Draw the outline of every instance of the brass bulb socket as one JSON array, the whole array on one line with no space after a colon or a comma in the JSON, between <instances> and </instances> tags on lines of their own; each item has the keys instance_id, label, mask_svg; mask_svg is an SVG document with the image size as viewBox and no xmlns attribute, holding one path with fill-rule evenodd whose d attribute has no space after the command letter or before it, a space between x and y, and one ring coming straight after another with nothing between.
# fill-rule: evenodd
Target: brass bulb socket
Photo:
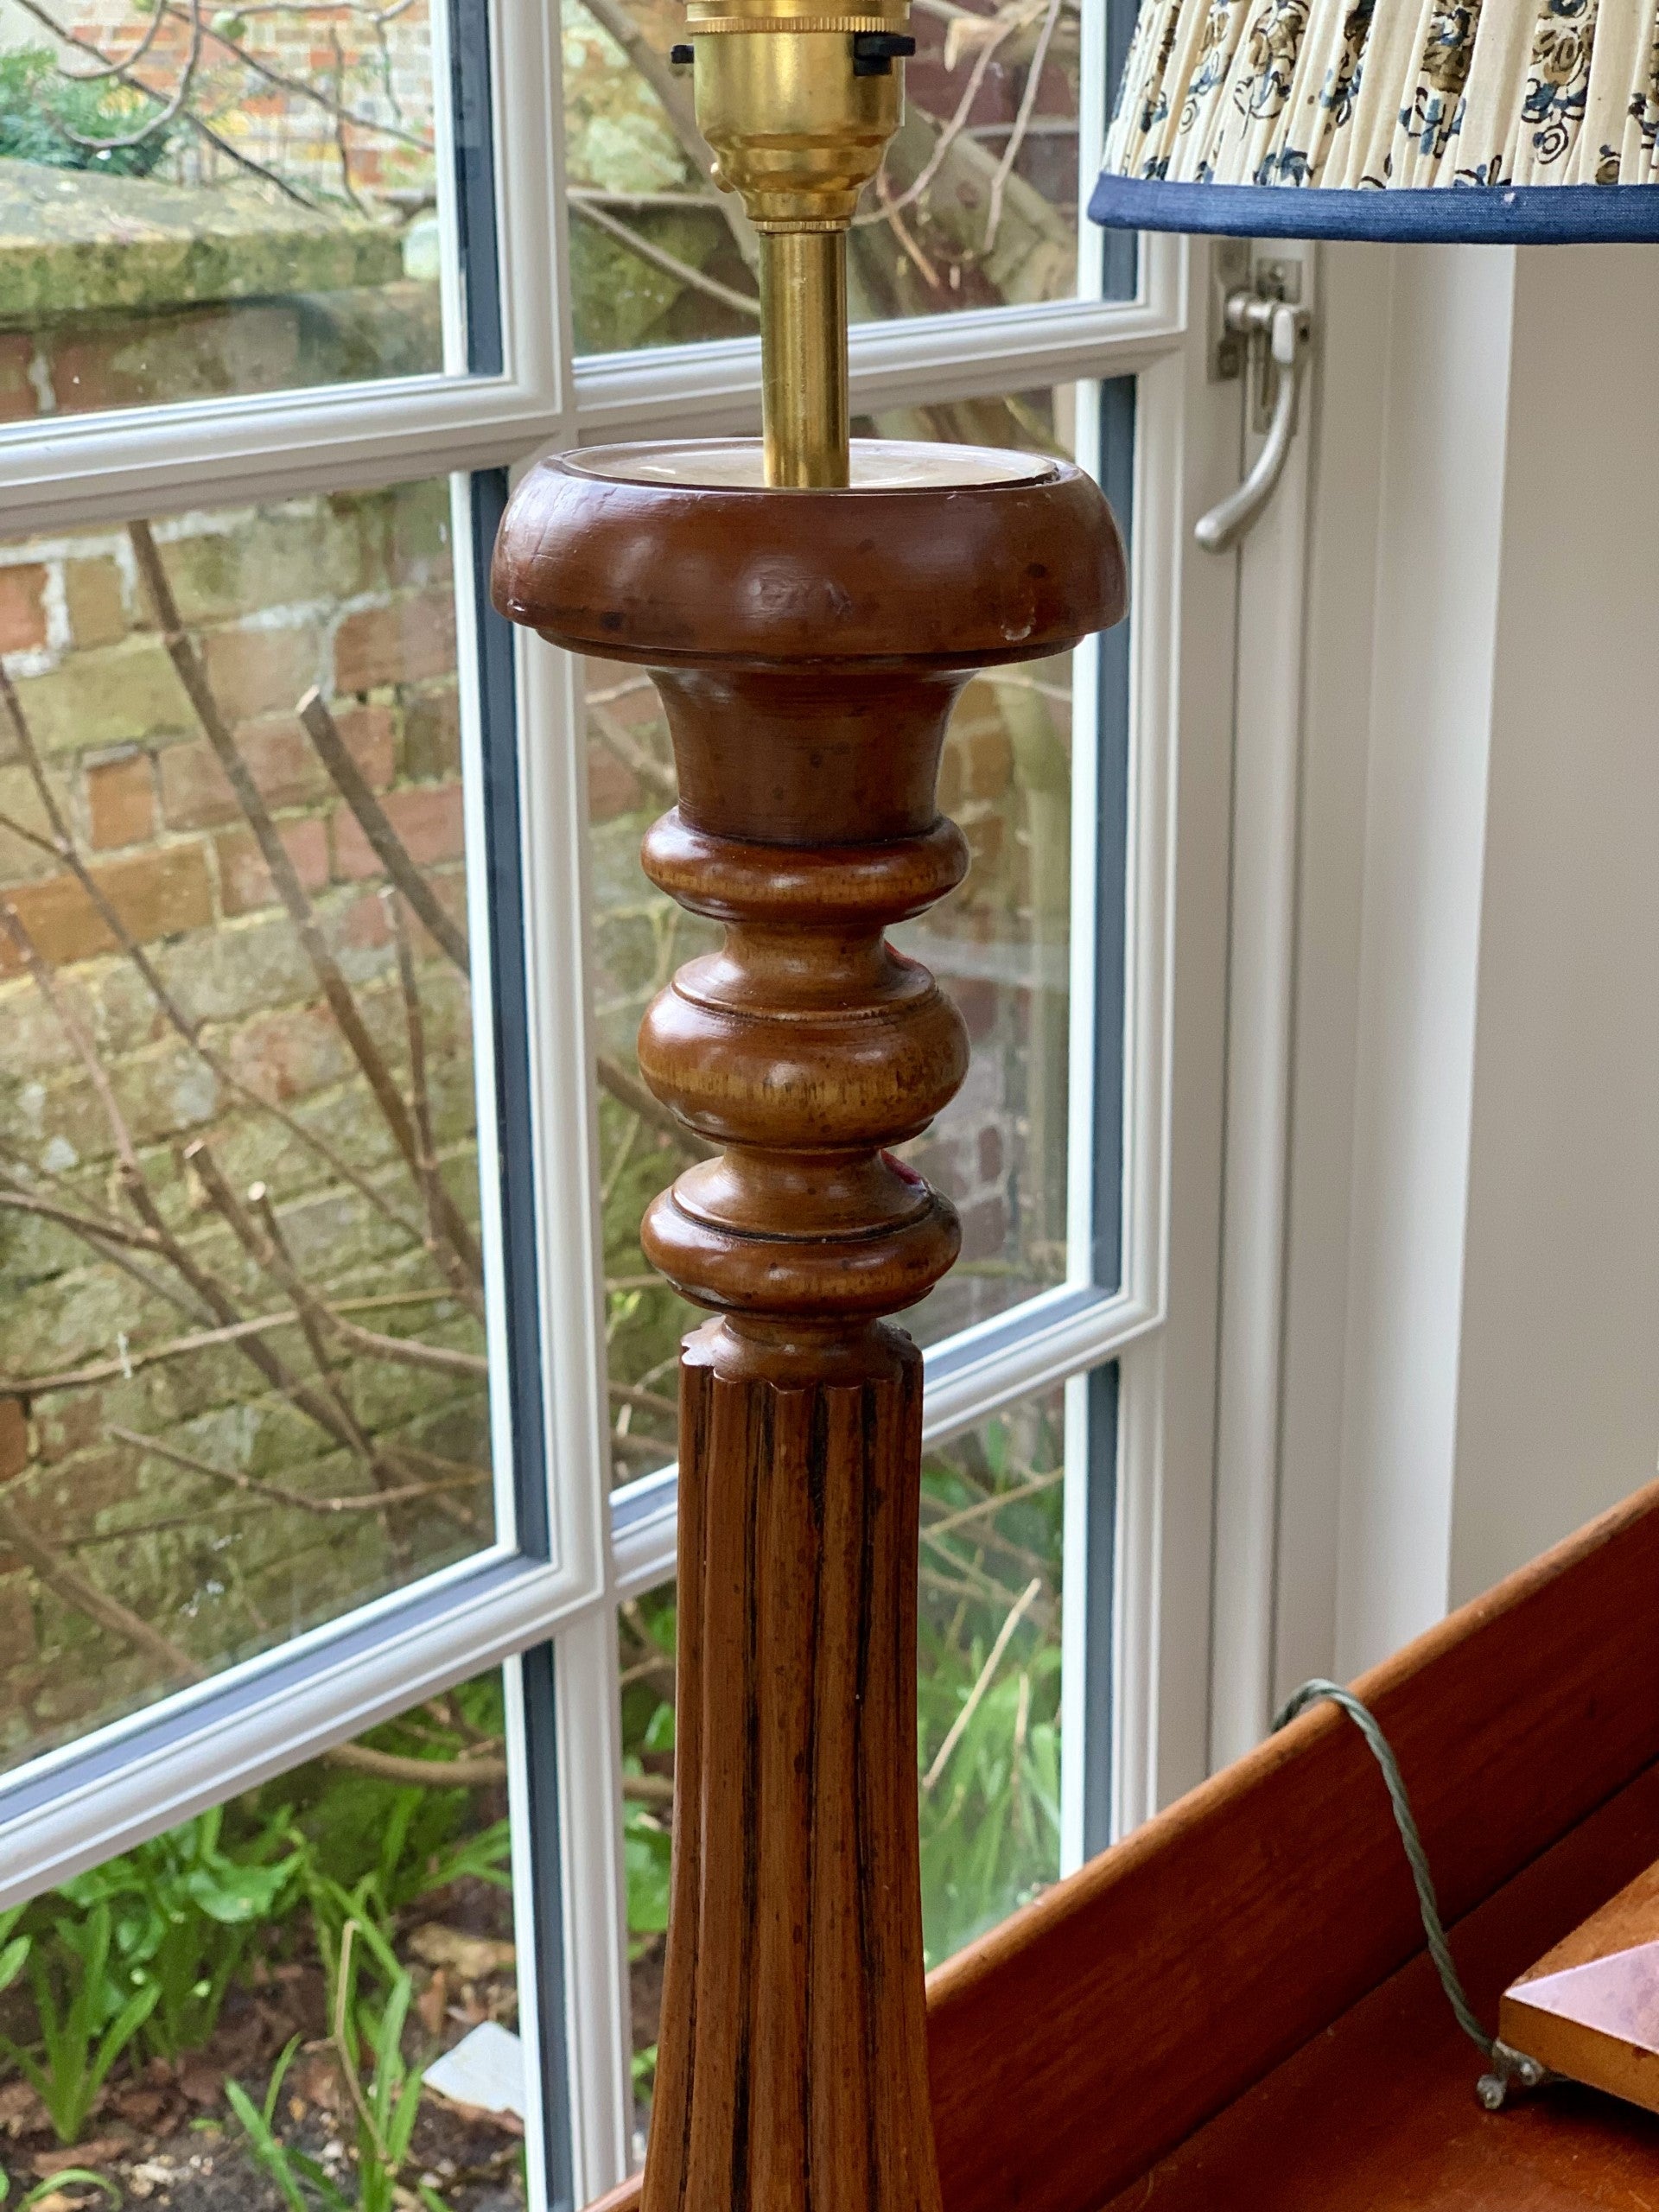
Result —
<instances>
[{"instance_id":1,"label":"brass bulb socket","mask_svg":"<svg viewBox=\"0 0 1659 2212\"><path fill-rule=\"evenodd\" d=\"M766 474L769 485L802 489L846 486L849 469L847 350L846 238L861 194L874 178L903 116L903 73L885 56L872 68L858 60L855 41L878 33L897 45L907 22L907 3L842 16L772 0L764 6L734 0L692 0L686 25L694 44L696 121L715 156L714 181L739 194L760 235Z\"/></svg>"},{"instance_id":2,"label":"brass bulb socket","mask_svg":"<svg viewBox=\"0 0 1659 2212\"><path fill-rule=\"evenodd\" d=\"M690 23L696 54L695 92L698 124L717 162L716 182L738 192L756 226L830 221L849 226L860 195L879 169L887 143L902 120L902 79L899 73L857 75L852 67L852 33L838 30L795 31L780 28L701 35L695 19Z\"/></svg>"}]
</instances>

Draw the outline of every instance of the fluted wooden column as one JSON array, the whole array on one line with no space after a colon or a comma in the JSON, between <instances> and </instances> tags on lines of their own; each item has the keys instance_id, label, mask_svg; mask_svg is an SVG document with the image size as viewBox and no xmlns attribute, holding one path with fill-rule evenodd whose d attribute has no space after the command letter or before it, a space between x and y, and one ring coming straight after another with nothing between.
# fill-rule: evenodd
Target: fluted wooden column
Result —
<instances>
[{"instance_id":1,"label":"fluted wooden column","mask_svg":"<svg viewBox=\"0 0 1659 2212\"><path fill-rule=\"evenodd\" d=\"M643 1230L648 1256L681 1290L719 1316L687 1338L682 1363L677 1768L673 1889L645 2212L938 2212L925 2052L915 1756L915 1660L921 1359L887 1316L918 1300L952 1262L959 1236L950 1205L884 1149L921 1131L955 1093L968 1065L962 1021L925 969L886 943L887 927L931 906L966 870L963 838L936 810L936 769L951 704L975 668L1057 652L1122 612L1122 548L1098 491L1077 471L1025 457L912 448L910 487L773 493L707 480L730 465L705 448L616 448L545 463L520 486L504 525L494 575L498 606L567 647L649 666L665 704L675 743L681 803L647 835L643 861L652 880L684 906L726 925L722 948L685 966L645 1016L639 1061L651 1089L721 1150L655 1201Z\"/></svg>"}]
</instances>

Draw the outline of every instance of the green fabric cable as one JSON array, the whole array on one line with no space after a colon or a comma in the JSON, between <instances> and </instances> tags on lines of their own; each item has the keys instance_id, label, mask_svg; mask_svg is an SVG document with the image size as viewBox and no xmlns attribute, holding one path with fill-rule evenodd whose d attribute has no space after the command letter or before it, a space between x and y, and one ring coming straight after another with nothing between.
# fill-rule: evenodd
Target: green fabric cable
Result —
<instances>
[{"instance_id":1,"label":"green fabric cable","mask_svg":"<svg viewBox=\"0 0 1659 2212\"><path fill-rule=\"evenodd\" d=\"M1382 1770L1415 1888L1427 1945L1448 2000L1460 2026L1491 2063L1502 2065L1502 2048L1485 2031L1468 1999L1451 1951L1427 1856L1397 1761L1376 1719L1363 1702L1350 1691L1328 1681L1316 1678L1300 1687L1276 1716L1272 1726L1275 1734L1311 1706L1325 1700L1335 1704L1354 1722Z\"/></svg>"}]
</instances>

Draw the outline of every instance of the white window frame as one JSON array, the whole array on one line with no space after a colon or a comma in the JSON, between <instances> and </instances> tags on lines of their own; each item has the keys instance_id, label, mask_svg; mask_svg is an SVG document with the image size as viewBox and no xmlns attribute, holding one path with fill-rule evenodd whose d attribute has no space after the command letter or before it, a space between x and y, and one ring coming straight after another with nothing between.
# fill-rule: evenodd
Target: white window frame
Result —
<instances>
[{"instance_id":1,"label":"white window frame","mask_svg":"<svg viewBox=\"0 0 1659 2212\"><path fill-rule=\"evenodd\" d=\"M1090 462L1103 379L1137 378L1122 1285L1103 1292L1084 1275L928 1353L925 1433L941 1441L1028 1393L1067 1382L1071 1426L1084 1421L1081 1376L1116 1361L1122 1376L1110 1603L1115 1820L1128 1826L1201 1770L1208 1671L1211 1446L1199 1406L1213 1382L1220 1089L1216 1073L1226 896L1211 865L1215 784L1226 777L1232 567L1191 553L1191 517L1231 482L1237 459L1237 399L1205 385L1194 250L1174 239L1141 241L1140 294L859 327L851 338L851 401L855 412L1076 382L1083 461ZM535 1557L508 1541L41 1758L0 1785L0 1907L38 1892L497 1663L521 1686L521 1656L553 1651L559 1815L557 1844L566 2136L554 2193L586 2202L626 2171L631 2121L614 1607L673 1571L672 1478L632 1486L613 1540L603 1484L605 1416L582 729L574 664L521 631L514 641L540 1338L547 1543ZM585 440L753 429L759 416L758 340L577 359L558 242L565 236L556 11L510 0L493 15L491 63L504 369L498 376L433 376L31 423L0 429L5 532L27 537L186 510L525 465L542 451ZM1095 927L1093 692L1079 684L1071 1033L1074 1224L1089 1217ZM461 676L473 792L479 785L480 654L465 563L457 556ZM521 1929L550 1912L546 1866L521 1832L513 1864ZM538 1784L522 1696L509 1696L509 1751L516 1812ZM1065 1656L1068 1709L1084 1700L1097 1656L1073 1628ZM1103 7L1085 14L1084 84L1103 87ZM1087 1840L1075 1765L1067 1789L1065 1857L1075 1864ZM1084 1542L1090 1500L1067 1475L1067 1542ZM1082 123L1084 181L1104 126L1099 92ZM474 797L467 825L471 880L482 882L482 814ZM1099 237L1084 225L1084 281L1099 286ZM505 1343L499 1264L492 1264L493 1346ZM487 1068L488 1007L480 991L480 1066ZM532 2207L549 2201L532 2162Z\"/></svg>"}]
</instances>

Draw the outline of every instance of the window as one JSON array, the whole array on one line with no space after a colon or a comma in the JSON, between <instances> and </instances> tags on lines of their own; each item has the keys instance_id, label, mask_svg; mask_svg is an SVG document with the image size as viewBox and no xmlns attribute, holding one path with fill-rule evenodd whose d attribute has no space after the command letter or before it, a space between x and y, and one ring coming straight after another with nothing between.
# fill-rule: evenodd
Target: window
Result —
<instances>
[{"instance_id":1,"label":"window","mask_svg":"<svg viewBox=\"0 0 1659 2212\"><path fill-rule=\"evenodd\" d=\"M672 766L648 684L514 634L488 609L487 558L512 471L553 445L755 427L760 359L746 242L709 190L658 0L566 0L563 11L264 1L208 18L167 0L24 0L0 34L0 252L24 312L0 306L0 2036L29 2049L74 1955L119 1956L137 1996L177 1971L123 2046L170 2065L273 1995L241 2073L257 2090L319 1995L364 2013L360 2068L431 2063L484 2025L518 2034L516 2119L472 2160L529 2207L582 2203L627 2171L648 2101L672 1758L675 1300L643 1267L636 1229L681 1141L638 1086L632 1044L643 1001L690 950L695 923L656 900L634 862L640 828L672 798ZM968 881L906 938L959 997L974 1040L969 1082L914 1155L963 1211L965 1262L911 1320L928 1358L921 1731L929 1956L941 1959L1096 1847L1138 1806L1147 1687L1163 1289L1167 797L1188 353L1181 249L1107 250L1076 214L1100 136L1109 25L1100 0L996 11L922 10L908 120L855 239L852 397L861 431L1071 451L1103 478L1135 545L1135 621L1072 658L976 681L951 727L943 792L973 848ZM240 1895L213 1955L157 1962L118 1901L166 1882ZM352 2156L321 2082L294 2072L270 2110L275 2152ZM398 2172L466 2212L473 2152L423 2125ZM246 2158L258 2130L216 2106L213 2158ZM377 2060L372 2039L394 2005L416 2024Z\"/></svg>"}]
</instances>

